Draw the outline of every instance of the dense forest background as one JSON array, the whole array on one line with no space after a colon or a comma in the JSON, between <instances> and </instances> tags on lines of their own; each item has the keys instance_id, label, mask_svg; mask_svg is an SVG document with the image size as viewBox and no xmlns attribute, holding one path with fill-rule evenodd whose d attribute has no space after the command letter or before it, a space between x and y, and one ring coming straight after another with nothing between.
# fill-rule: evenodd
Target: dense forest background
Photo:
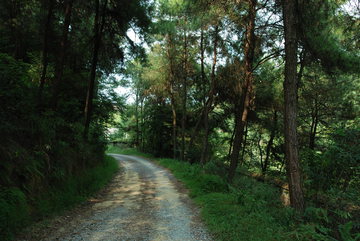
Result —
<instances>
[{"instance_id":1,"label":"dense forest background","mask_svg":"<svg viewBox=\"0 0 360 241\"><path fill-rule=\"evenodd\" d=\"M146 30L151 22L148 16L149 6L145 1L116 1L42 0L12 0L0 2L0 169L0 240L9 239L15 231L27 224L32 220L52 214L74 204L101 186L116 170L117 164L105 158L106 142L104 135L105 125L112 117L112 113L124 103L123 99L117 96L113 90L116 83L108 75L119 70L124 59L129 55L135 56L141 53L126 36L127 29L134 28Z\"/></svg>"},{"instance_id":2,"label":"dense forest background","mask_svg":"<svg viewBox=\"0 0 360 241\"><path fill-rule=\"evenodd\" d=\"M359 198L360 194L360 35L360 6L358 1L333 0L323 1L213 0L160 0L156 1L136 0L92 0L10 0L0 2L0 232L9 238L13 231L40 217L45 216L72 202L73 191L91 192L85 188L93 180L100 180L106 175L109 179L116 168L104 156L107 142L123 143L160 157L169 157L200 166L230 183L235 183L244 175L268 182L288 191L290 195L284 202L291 205L301 216L321 223L316 232L336 239L355 240L360 228ZM119 86L131 91L131 95L118 96L115 90ZM69 190L67 197L52 188Z\"/></svg>"}]
</instances>

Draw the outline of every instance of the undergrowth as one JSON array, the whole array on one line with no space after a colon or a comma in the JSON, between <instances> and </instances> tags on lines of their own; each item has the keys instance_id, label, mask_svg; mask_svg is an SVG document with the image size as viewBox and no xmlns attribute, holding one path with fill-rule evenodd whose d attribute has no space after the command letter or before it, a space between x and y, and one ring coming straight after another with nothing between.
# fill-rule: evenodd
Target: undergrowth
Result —
<instances>
[{"instance_id":1,"label":"undergrowth","mask_svg":"<svg viewBox=\"0 0 360 241\"><path fill-rule=\"evenodd\" d=\"M106 156L104 160L100 165L84 170L81 175L73 176L70 177L60 184L51 187L41 194L31 199L24 194L19 188L4 188L0 190L0 240L12 240L17 232L34 221L57 214L84 201L110 181L114 174L119 169L116 161L113 157Z\"/></svg>"},{"instance_id":2,"label":"undergrowth","mask_svg":"<svg viewBox=\"0 0 360 241\"><path fill-rule=\"evenodd\" d=\"M135 155L148 157L155 161L160 165L170 169L176 178L184 183L186 187L190 191L189 195L201 208L201 215L208 228L217 240L231 241L240 240L264 241L269 240L340 240L331 236L331 231L319 219L324 218L320 208L310 207L306 210L305 214L301 216L294 212L292 208L283 206L280 200L280 192L279 188L265 183L259 182L250 177L238 175L232 185L228 184L218 173L223 173L225 168L217 163L210 162L203 167L197 164L192 164L172 159L160 158L155 158L148 154L145 154L133 149L122 149L115 147L110 147L107 151L113 153ZM341 240L360 240L360 236L351 234L351 223L345 225L339 226Z\"/></svg>"}]
</instances>

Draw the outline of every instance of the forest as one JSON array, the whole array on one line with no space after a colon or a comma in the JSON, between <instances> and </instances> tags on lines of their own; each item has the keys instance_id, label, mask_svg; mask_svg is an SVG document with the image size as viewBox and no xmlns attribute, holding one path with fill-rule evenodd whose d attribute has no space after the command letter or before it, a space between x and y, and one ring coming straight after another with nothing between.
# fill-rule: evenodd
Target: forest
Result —
<instances>
[{"instance_id":1,"label":"forest","mask_svg":"<svg viewBox=\"0 0 360 241\"><path fill-rule=\"evenodd\" d=\"M117 163L104 153L129 150L163 160L163 165L194 174L190 182L199 182L200 188L206 195L199 202L204 209L203 219L219 240L360 240L360 2L356 0L153 0L4 0L0 5L0 240L12 240L18 231L34 222L61 212L83 201L106 184L117 170ZM251 220L255 232L266 235L251 239L240 232L242 223ZM196 179L196 175L205 175L204 179Z\"/></svg>"}]
</instances>

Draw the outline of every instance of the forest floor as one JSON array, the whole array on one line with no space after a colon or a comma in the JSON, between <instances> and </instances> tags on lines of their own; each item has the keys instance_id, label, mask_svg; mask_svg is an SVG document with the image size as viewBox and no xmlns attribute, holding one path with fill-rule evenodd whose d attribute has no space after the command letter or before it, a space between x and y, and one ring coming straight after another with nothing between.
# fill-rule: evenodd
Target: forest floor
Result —
<instances>
[{"instance_id":1,"label":"forest floor","mask_svg":"<svg viewBox=\"0 0 360 241\"><path fill-rule=\"evenodd\" d=\"M106 188L85 204L67 212L63 215L34 226L29 230L21 235L17 240L87 240L91 241L102 240L213 240L201 222L198 209L193 205L187 194L187 190L173 176L169 171L143 158L125 155L111 154L123 168Z\"/></svg>"}]
</instances>

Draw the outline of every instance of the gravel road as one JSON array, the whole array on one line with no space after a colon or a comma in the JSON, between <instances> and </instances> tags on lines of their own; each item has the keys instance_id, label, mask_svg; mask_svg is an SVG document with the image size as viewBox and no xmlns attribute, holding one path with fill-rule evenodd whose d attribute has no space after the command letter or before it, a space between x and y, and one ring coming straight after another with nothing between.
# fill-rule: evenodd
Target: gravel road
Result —
<instances>
[{"instance_id":1,"label":"gravel road","mask_svg":"<svg viewBox=\"0 0 360 241\"><path fill-rule=\"evenodd\" d=\"M180 241L203 240L213 240L204 227L199 218L197 209L191 202L181 184L165 169L143 158L125 155L111 154L123 167L123 171L116 175L108 187L95 198L88 202L92 204L86 205L71 213L52 221L40 230L34 231L18 240L68 240L77 241L81 240L92 241L104 240L108 241L115 240L176 240Z\"/></svg>"}]
</instances>

